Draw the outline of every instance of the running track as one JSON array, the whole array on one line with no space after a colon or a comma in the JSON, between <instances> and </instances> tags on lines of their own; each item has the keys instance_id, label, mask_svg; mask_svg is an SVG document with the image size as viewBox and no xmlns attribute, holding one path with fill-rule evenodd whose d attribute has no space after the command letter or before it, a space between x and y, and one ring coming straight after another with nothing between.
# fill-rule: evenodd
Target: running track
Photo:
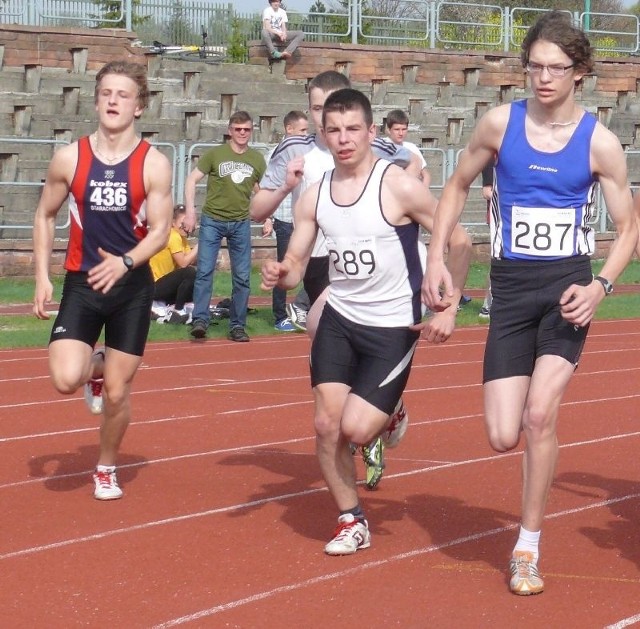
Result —
<instances>
[{"instance_id":1,"label":"running track","mask_svg":"<svg viewBox=\"0 0 640 629\"><path fill-rule=\"evenodd\" d=\"M104 503L93 500L90 472L96 458L97 424L78 395L66 398L55 393L48 379L45 349L0 351L0 497L3 519L0 546L0 626L9 628L136 627L314 628L539 627L620 628L640 623L640 421L640 320L594 323L580 367L562 403L559 433L561 453L542 538L540 569L547 581L544 595L518 598L507 591L505 569L518 527L521 450L498 456L489 449L483 430L480 378L485 326L460 329L445 346L420 345L405 397L412 421L400 448L387 452L387 472L377 492L361 492L372 533L372 547L351 557L327 557L321 552L335 525L336 512L322 482L314 454L307 361L308 341L304 335L256 338L246 345L220 341L150 344L134 385L132 422L122 449L119 475L125 499Z\"/></svg>"}]
</instances>

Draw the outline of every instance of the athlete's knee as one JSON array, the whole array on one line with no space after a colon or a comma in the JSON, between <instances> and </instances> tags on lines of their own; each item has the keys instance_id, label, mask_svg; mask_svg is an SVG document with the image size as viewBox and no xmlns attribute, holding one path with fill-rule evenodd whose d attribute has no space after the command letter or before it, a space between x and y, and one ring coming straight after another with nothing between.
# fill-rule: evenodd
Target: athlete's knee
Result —
<instances>
[{"instance_id":1,"label":"athlete's knee","mask_svg":"<svg viewBox=\"0 0 640 629\"><path fill-rule=\"evenodd\" d=\"M57 392L66 395L75 393L88 379L88 374L76 368L62 367L52 366L50 371L52 383Z\"/></svg>"},{"instance_id":2,"label":"athlete's knee","mask_svg":"<svg viewBox=\"0 0 640 629\"><path fill-rule=\"evenodd\" d=\"M335 417L327 413L316 413L314 420L314 426L317 437L324 439L330 439L337 441L340 431L340 417Z\"/></svg>"},{"instance_id":3,"label":"athlete's knee","mask_svg":"<svg viewBox=\"0 0 640 629\"><path fill-rule=\"evenodd\" d=\"M528 439L533 439L544 438L555 431L555 423L553 420L555 416L555 411L551 410L546 404L534 403L529 403L526 408L523 417L523 428L527 434Z\"/></svg>"},{"instance_id":4,"label":"athlete's knee","mask_svg":"<svg viewBox=\"0 0 640 629\"><path fill-rule=\"evenodd\" d=\"M488 440L493 450L503 453L512 450L518 445L520 438L520 430L508 429L498 426L489 426L487 428Z\"/></svg>"},{"instance_id":5,"label":"athlete's knee","mask_svg":"<svg viewBox=\"0 0 640 629\"><path fill-rule=\"evenodd\" d=\"M103 397L105 398L105 402L114 410L119 410L125 407L129 404L129 398L130 388L126 383L118 382L115 383L111 381L105 380L103 387Z\"/></svg>"},{"instance_id":6,"label":"athlete's knee","mask_svg":"<svg viewBox=\"0 0 640 629\"><path fill-rule=\"evenodd\" d=\"M370 443L379 432L366 421L361 421L357 418L343 417L341 425L341 431L347 441L357 445L364 445Z\"/></svg>"},{"instance_id":7,"label":"athlete's knee","mask_svg":"<svg viewBox=\"0 0 640 629\"><path fill-rule=\"evenodd\" d=\"M69 379L62 375L52 375L51 379L54 387L57 392L64 395L69 395L75 393L82 384L79 380L75 379Z\"/></svg>"}]
</instances>

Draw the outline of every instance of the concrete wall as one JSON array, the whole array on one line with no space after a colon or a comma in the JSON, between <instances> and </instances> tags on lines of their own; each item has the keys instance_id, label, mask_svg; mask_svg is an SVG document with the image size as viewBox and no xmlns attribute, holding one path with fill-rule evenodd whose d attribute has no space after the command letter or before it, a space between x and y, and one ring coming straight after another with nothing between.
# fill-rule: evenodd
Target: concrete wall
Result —
<instances>
[{"instance_id":1,"label":"concrete wall","mask_svg":"<svg viewBox=\"0 0 640 629\"><path fill-rule=\"evenodd\" d=\"M420 50L404 47L303 43L291 60L269 64L261 42L250 42L250 62L245 65L225 64L216 66L177 61L146 54L135 42L135 35L118 29L33 28L0 24L0 137L70 141L95 129L93 98L95 74L110 59L127 58L148 65L151 103L137 125L142 136L153 142L192 145L223 140L229 114L243 108L254 115L254 142L276 143L282 135L282 117L289 109L307 109L306 83L319 72L333 68L348 75L354 86L364 91L372 100L376 122L381 125L389 109L404 108L411 117L409 139L434 151L430 167L435 188L443 184L440 154L464 147L477 120L489 107L526 96L526 82L517 54ZM598 60L595 76L586 77L577 94L579 102L616 133L625 147L640 149L638 84L640 65L635 58ZM10 142L0 145L0 180L7 182L39 182L43 179L55 145L27 145ZM31 275L30 232L0 228L0 271L4 275ZM6 225L31 224L40 187L5 186L0 187L0 215ZM479 194L472 194L464 218L479 225L474 236L477 259L486 258L486 232L481 225L485 206ZM59 231L53 268L59 271L65 244L65 232ZM273 240L255 239L256 259L271 251ZM629 158L631 183L640 183L640 162ZM605 235L599 241L604 250L611 237ZM194 160L203 149L194 149ZM192 164L182 164L187 172Z\"/></svg>"}]
</instances>

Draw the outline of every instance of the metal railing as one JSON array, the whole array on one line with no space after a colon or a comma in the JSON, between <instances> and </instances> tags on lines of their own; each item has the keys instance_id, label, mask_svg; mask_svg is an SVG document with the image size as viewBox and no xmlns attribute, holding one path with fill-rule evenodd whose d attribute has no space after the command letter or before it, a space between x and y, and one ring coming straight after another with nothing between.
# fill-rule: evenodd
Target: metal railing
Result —
<instances>
[{"instance_id":1,"label":"metal railing","mask_svg":"<svg viewBox=\"0 0 640 629\"><path fill-rule=\"evenodd\" d=\"M392 15L378 14L370 9L364 0L349 0L343 11L306 12L288 11L289 28L305 31L307 41L364 43L404 45L433 49L439 48L501 50L518 50L527 29L544 10L521 6L503 7L489 3L461 2L429 0L396 0ZM108 3L97 4L91 0L0 0L0 23L15 23L37 26L69 26L100 27L119 26L135 32L144 45L156 40L172 44L198 44L202 25L208 30L210 45L240 48L233 60L239 60L247 41L261 38L261 14L238 11L232 3L203 0L142 0L134 6L133 0L112 0ZM610 55L636 54L640 49L640 23L637 15L568 11L575 23L585 30L597 52Z\"/></svg>"},{"instance_id":2,"label":"metal railing","mask_svg":"<svg viewBox=\"0 0 640 629\"><path fill-rule=\"evenodd\" d=\"M184 200L184 184L187 176L196 162L195 157L220 143L200 142L190 144L184 143L157 142L152 144L166 155L173 167L173 178L172 183L174 199L178 202ZM431 188L435 195L439 196L446 182L453 173L463 148L419 148L425 159L431 176ZM484 201L478 193L481 188L481 180L474 182L461 223L467 228L476 231L486 230L484 207ZM10 197L9 191L11 187L30 188L30 205L35 209L43 184L45 172L38 172L32 181L19 181L6 179L5 173L0 173L0 194L6 199ZM19 138L5 137L0 139L0 153L5 155L16 151L16 145L66 145L70 143L63 140ZM602 194L598 191L594 218L590 223L597 231L604 232L608 231L608 215ZM25 238L30 237L33 224L12 222L6 212L0 219L0 234L11 230L17 233L23 233ZM69 228L70 220L68 208L60 213L55 228L57 234L61 235ZM267 143L253 143L249 145L266 155L275 145ZM640 160L640 151L629 150L627 154L629 160ZM206 180L196 186L200 197L205 194Z\"/></svg>"}]
</instances>

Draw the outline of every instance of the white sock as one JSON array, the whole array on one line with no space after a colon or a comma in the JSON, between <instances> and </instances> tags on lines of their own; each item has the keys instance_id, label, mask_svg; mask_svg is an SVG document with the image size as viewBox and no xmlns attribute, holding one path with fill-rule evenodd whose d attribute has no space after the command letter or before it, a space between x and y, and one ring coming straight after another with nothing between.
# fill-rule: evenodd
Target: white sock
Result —
<instances>
[{"instance_id":1,"label":"white sock","mask_svg":"<svg viewBox=\"0 0 640 629\"><path fill-rule=\"evenodd\" d=\"M98 472L111 473L115 471L116 467L115 465L109 465L111 466L105 465L97 465L96 467L96 471Z\"/></svg>"},{"instance_id":2,"label":"white sock","mask_svg":"<svg viewBox=\"0 0 640 629\"><path fill-rule=\"evenodd\" d=\"M537 562L539 555L539 543L541 531L530 532L521 526L520 528L519 537L515 546L514 551L523 551L532 552L534 556L534 561Z\"/></svg>"}]
</instances>

